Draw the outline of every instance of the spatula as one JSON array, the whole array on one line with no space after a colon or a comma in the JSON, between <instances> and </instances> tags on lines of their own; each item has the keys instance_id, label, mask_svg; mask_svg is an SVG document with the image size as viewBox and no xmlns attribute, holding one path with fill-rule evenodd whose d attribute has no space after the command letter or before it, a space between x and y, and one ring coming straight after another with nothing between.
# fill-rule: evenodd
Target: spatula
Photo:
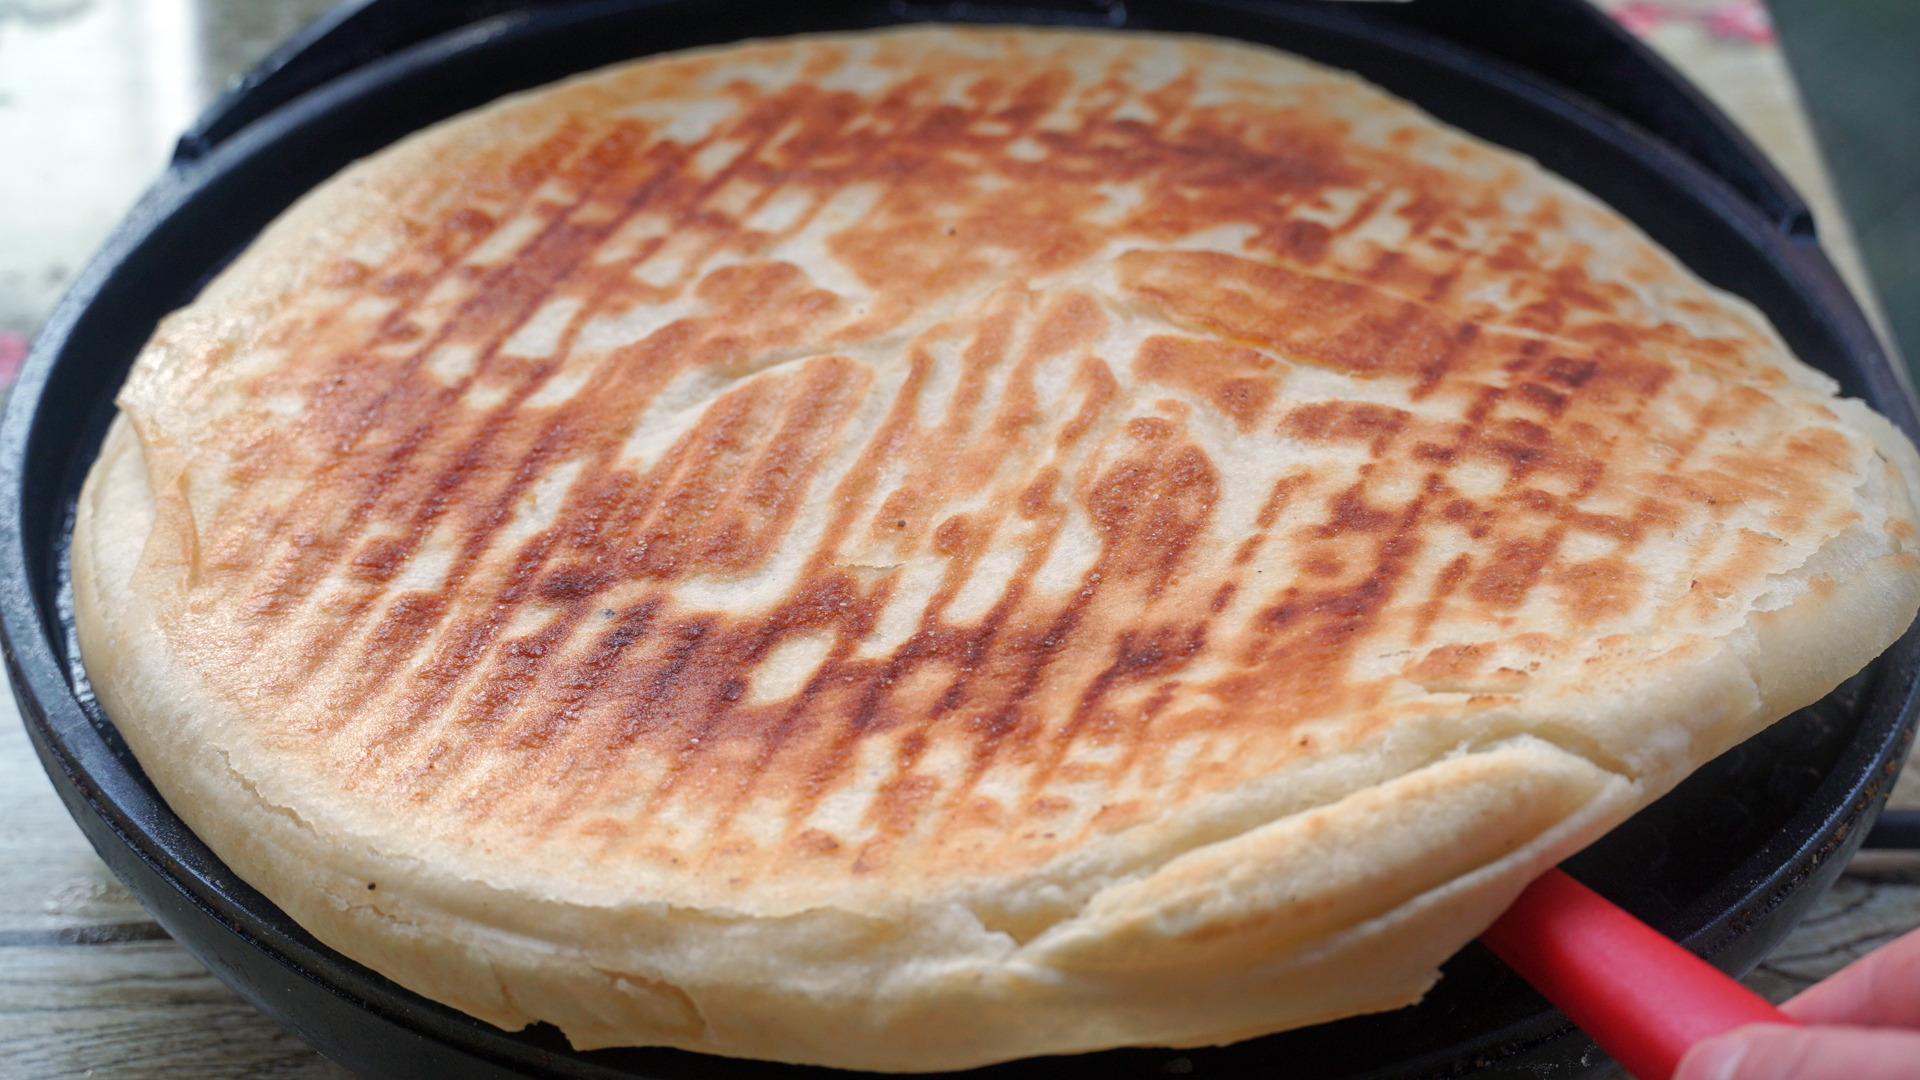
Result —
<instances>
[{"instance_id":1,"label":"spatula","mask_svg":"<svg viewBox=\"0 0 1920 1080\"><path fill-rule=\"evenodd\" d=\"M1556 868L1534 881L1479 939L1555 1005L1638 1080L1669 1080L1684 1053L1695 1043L1746 1024L1796 1022L1733 979Z\"/></svg>"}]
</instances>

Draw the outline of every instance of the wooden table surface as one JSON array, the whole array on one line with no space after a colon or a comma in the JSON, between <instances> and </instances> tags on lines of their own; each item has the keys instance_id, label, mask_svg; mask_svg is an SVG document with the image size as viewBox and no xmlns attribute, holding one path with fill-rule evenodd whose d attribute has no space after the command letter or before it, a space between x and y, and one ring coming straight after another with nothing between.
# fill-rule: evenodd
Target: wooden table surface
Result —
<instances>
[{"instance_id":1,"label":"wooden table surface","mask_svg":"<svg viewBox=\"0 0 1920 1080\"><path fill-rule=\"evenodd\" d=\"M0 705L0 960L0 1078L220 1079L348 1080L349 1076L251 1009L166 936L100 863L57 799L7 701ZM1829 246L1857 288L1865 284L1779 53L1772 46L1715 39L1699 22L1678 18L1654 31L1651 40L1747 127L1813 202ZM1747 982L1777 1001L1920 922L1920 855L1863 854L1802 924ZM1911 768L1894 795L1897 804L1920 808L1920 771Z\"/></svg>"}]
</instances>

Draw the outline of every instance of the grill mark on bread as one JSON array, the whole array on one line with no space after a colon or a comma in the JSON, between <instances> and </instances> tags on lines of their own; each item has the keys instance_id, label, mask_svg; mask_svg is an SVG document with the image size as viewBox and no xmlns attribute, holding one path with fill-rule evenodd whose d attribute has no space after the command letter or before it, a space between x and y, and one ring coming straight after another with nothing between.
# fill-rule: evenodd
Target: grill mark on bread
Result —
<instances>
[{"instance_id":1,"label":"grill mark on bread","mask_svg":"<svg viewBox=\"0 0 1920 1080\"><path fill-rule=\"evenodd\" d=\"M414 388L411 378L427 351L422 347L399 371L379 371L384 378L368 378L377 388L371 403L350 403L344 408L329 408L329 399L345 384L346 374L362 359L354 349L340 350L330 363L335 375L318 381L319 393L310 403L305 426L332 446L342 467L354 461L347 453L377 424L388 401ZM335 556L333 543L317 551L300 551L262 593L263 615L284 611L284 602L300 599L323 576L312 564ZM508 187L515 196L510 205L517 209L533 198L535 185L523 182L531 176L544 177L546 170L534 163L560 156L579 134L568 128L537 146L508 169L509 174L518 173L522 183ZM425 425L414 426L415 441L403 443L390 462L390 471L363 491L349 521L369 514L392 479L392 464L405 458L430 429ZM471 237L457 251L468 252L484 237L478 220L488 216L470 207L449 216L445 234ZM440 273L430 277L415 275L385 279L383 291L398 291L403 281L409 293L419 296L454 267L452 251L442 256ZM320 482L312 488L314 494L294 506L297 511L323 499L330 486ZM449 336L445 328L434 340L435 345ZM318 343L321 349L332 343L322 335ZM429 250L443 246L431 240L424 247ZM325 469L320 479L325 480L333 470ZM329 432L327 421L336 421Z\"/></svg>"},{"instance_id":2,"label":"grill mark on bread","mask_svg":"<svg viewBox=\"0 0 1920 1080\"><path fill-rule=\"evenodd\" d=\"M532 163L566 158L568 148L576 146L580 133L568 126L508 169L515 181L507 186L517 197L511 208L521 209L538 194L541 184L555 178L574 181L585 190L573 204L549 204L549 220L521 251L538 250L559 235L552 257L561 265L529 268L524 257L484 276L503 284L491 288L484 285L438 333L411 357L408 364L370 406L337 411L355 420L338 445L344 449L377 424L379 416L431 346L459 336L456 331L467 323L497 324L497 330L484 336L477 370L439 396L443 404L454 404L475 379L487 373L483 366L547 294L550 283L571 273L610 233L641 208L662 181L674 177L673 163L648 162L644 180L633 184L624 212L599 229L581 229L569 223L570 216L587 202L596 187L617 176L626 156L622 152L643 136L634 124L616 124L613 131L573 157L573 166L591 166L591 175L583 177L551 168L536 168ZM465 269L444 258L439 275L406 277L416 300L447 274ZM544 378L521 379L519 400L537 391ZM575 317L561 341L561 352L584 315L594 313L594 304ZM418 446L406 441L393 453L394 462L403 462ZM477 210L462 210L451 216L454 223L487 217ZM501 320L495 311L516 307L521 314ZM494 410L495 416L511 416L515 401ZM412 429L423 434L431 430L431 417ZM377 484L367 494L374 502L385 489ZM311 415L324 418L330 411L316 407ZM389 324L404 315L405 307L388 317ZM356 521L365 512L356 507ZM499 302L517 298L518 304ZM634 261L644 261L645 251Z\"/></svg>"},{"instance_id":3,"label":"grill mark on bread","mask_svg":"<svg viewBox=\"0 0 1920 1080\"><path fill-rule=\"evenodd\" d=\"M495 437L500 423L514 415L520 403L539 391L554 367L544 364L488 416L455 461L472 462ZM653 168L654 176L639 185L639 195L626 200L626 209L597 231L580 231L581 239L597 242L562 244L559 257L573 268L587 259L596 245L646 205L646 196L656 188L658 178L672 175L669 169ZM468 469L458 468L441 473L434 497L421 508L402 548L414 548L435 522L451 491L468 474ZM616 174L621 163L617 151L633 142L633 129L626 126L590 148L582 157L600 166L600 181ZM523 312L531 312L546 293L546 279L562 275L532 273L516 265L515 272L526 279L525 299L519 305ZM611 289L603 282L594 292L594 300L573 317L559 344L562 356L582 321L599 310ZM556 207L550 224L527 244L532 248L565 227L569 214L594 193L594 183L585 183L583 198L571 208ZM496 505L510 505L538 470L528 470L523 460L516 483L496 497ZM450 575L450 581L458 582L462 570L489 542L486 534L472 534L465 556ZM504 338L514 332L523 319L509 319L482 350L482 363L492 358ZM482 367L441 396L444 404L452 405L486 369ZM410 439L393 457L389 467L398 471L419 445ZM369 491L364 505L356 509L355 519L362 521L385 490L383 486ZM393 653L367 657L377 671L394 672ZM704 185L710 191L726 181L725 173ZM652 254L651 248L638 254L632 261L636 265ZM430 429L430 422L423 422L413 430L423 434ZM443 330L440 340L452 336L450 330Z\"/></svg>"},{"instance_id":4,"label":"grill mark on bread","mask_svg":"<svg viewBox=\"0 0 1920 1080\"><path fill-rule=\"evenodd\" d=\"M938 97L947 72L929 69L868 94L804 85L763 93L732 121L684 144L664 144L639 120L557 131L491 176L383 266L329 262L329 287L399 304L354 340L346 304L308 318L293 369L306 377L307 413L230 470L251 479L301 471L313 446L331 455L304 492L237 527L208 588L252 599L235 639L288 638L302 662L274 691L322 685L368 777L395 776L409 798L558 823L611 804L647 808L595 826L616 839L681 806L699 806L707 832L679 852L694 863L740 850L735 814L770 792L781 794L788 836L819 860L880 872L916 845L959 847L1006 797L1050 824L987 845L1036 857L1150 809L1130 786L1160 748L1201 746L1194 765L1153 798L1180 799L1299 751L1290 727L1338 708L1384 708L1396 676L1358 674L1388 648L1419 645L1542 601L1591 626L1660 600L1626 560L1678 519L1674 507L1729 498L1772 500L1783 526L1849 452L1812 437L1792 444L1804 484L1763 454L1695 456L1724 423L1765 426L1763 402L1675 396L1740 357L1712 335L1634 322L1631 299L1528 227L1486 237L1500 184L1446 184L1433 171L1349 144L1335 121L1244 116L1194 103L1190 76L1137 101L1157 122L1123 115L1117 88L1066 125L1042 123L1077 91L1059 71L977 90L969 106ZM550 188L572 191L508 265L477 272L463 260ZM752 703L752 673L785 642L810 634L828 643L786 699ZM561 292L577 301L544 359L508 356L504 343ZM545 527L511 540L524 498L564 465L580 470ZM629 461L630 422L676 392L690 395L663 444ZM1270 454L1313 453L1241 492L1225 432ZM1701 537L1731 578L1759 572L1769 555L1753 541ZM862 650L902 597L920 604L904 641L875 655ZM436 287L458 280L485 291L437 325L420 310ZM742 611L686 599L757 575L770 581ZM815 822L833 795L872 787L856 828ZM425 365L446 344L474 347L471 370L444 384ZM585 340L634 311L657 316L602 355ZM1489 272L1527 301L1509 316L1474 298ZM1179 247L1214 227L1244 230L1237 252ZM1091 774L1124 812L1100 819L1074 786ZM437 583L407 584L430 544L452 549ZM689 249L676 276L636 278L672 241ZM597 261L644 214L671 227ZM1089 178L1133 191L1136 204L1089 205ZM1117 289L1067 273L1103 249ZM983 601L956 608L963 590L988 569L1007 576ZM748 226L779 199L801 207L784 226ZM957 746L965 768L936 782L923 770ZM529 405L561 376L579 381L570 398ZM797 529L816 539L790 567L778 559ZM697 172L703 151L737 145L723 168ZM825 227L840 195L869 208ZM1613 430L1655 432L1647 445L1615 446ZM923 597L907 583L917 566L938 567ZM852 773L870 750L881 760L872 778ZM1352 381L1329 399L1328 371Z\"/></svg>"}]
</instances>

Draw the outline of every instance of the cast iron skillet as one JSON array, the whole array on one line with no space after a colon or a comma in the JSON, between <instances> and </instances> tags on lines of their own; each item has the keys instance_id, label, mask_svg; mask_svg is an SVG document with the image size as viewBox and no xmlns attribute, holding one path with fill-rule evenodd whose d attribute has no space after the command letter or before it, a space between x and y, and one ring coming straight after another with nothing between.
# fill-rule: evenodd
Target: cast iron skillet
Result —
<instances>
[{"instance_id":1,"label":"cast iron skillet","mask_svg":"<svg viewBox=\"0 0 1920 1080\"><path fill-rule=\"evenodd\" d=\"M461 3L371 0L329 19L214 108L48 321L11 396L0 433L0 619L8 667L35 746L63 799L102 856L172 934L247 999L329 1056L370 1078L521 1077L797 1080L833 1072L659 1050L572 1051L551 1027L507 1034L414 995L321 946L216 859L160 801L89 692L74 649L64 563L74 497L112 412L111 397L158 316L180 305L295 196L345 164L418 127L496 96L629 56L756 36L937 18L1059 22L1207 32L1264 41L1358 72L1461 128L1532 155L1622 210L1705 278L1760 305L1798 354L1915 434L1910 398L1814 240L1805 208L1747 143L1683 83L1577 0L1419 0L1407 6L1203 0L1058 0L1059 6L733 0L495 0ZM1912 630L1882 658L1831 695L1701 769L1680 788L1567 863L1576 876L1730 972L1757 963L1837 874L1877 813L1911 738L1920 635ZM1591 1044L1478 944L1449 961L1442 983L1418 1006L1202 1051L1132 1050L1023 1061L976 1071L980 1080L1034 1077L1423 1077L1467 1074L1578 1076L1605 1066ZM1577 84L1663 134L1660 139L1568 87ZM1517 65L1554 69L1558 84Z\"/></svg>"}]
</instances>

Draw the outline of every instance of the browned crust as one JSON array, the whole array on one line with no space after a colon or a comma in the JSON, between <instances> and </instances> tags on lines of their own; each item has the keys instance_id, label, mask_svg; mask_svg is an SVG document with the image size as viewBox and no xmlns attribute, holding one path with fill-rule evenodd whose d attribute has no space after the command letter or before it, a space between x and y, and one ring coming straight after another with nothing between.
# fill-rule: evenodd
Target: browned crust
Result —
<instances>
[{"instance_id":1,"label":"browned crust","mask_svg":"<svg viewBox=\"0 0 1920 1080\"><path fill-rule=\"evenodd\" d=\"M494 887L606 904L623 890L773 917L835 905L862 912L961 889L986 930L1048 944L1047 963L1128 965L1129 917L1084 942L1059 928L1109 884L1147 874L1154 905L1186 894L1151 874L1195 851L1516 737L1544 741L1572 796L1529 803L1540 823L1489 858L1522 873L1650 796L1760 720L1872 655L1864 640L1780 688L1748 675L1752 615L1840 589L1811 560L1844 541L1897 596L1869 637L1905 625L1914 569L1906 483L1886 462L1911 451L1863 430L1742 304L1707 289L1581 194L1344 79L1249 49L1164 38L910 33L691 55L607 73L418 137L313 196L155 341L123 396L158 509L137 589L152 598L164 656L230 719L219 737L261 799L403 848L417 842ZM1209 931L1234 950L1285 951L1316 935L1261 908ZM1288 778L1356 760L1310 800ZM667 102L725 117L684 137ZM1290 832L1247 850L1305 851Z\"/></svg>"}]
</instances>

